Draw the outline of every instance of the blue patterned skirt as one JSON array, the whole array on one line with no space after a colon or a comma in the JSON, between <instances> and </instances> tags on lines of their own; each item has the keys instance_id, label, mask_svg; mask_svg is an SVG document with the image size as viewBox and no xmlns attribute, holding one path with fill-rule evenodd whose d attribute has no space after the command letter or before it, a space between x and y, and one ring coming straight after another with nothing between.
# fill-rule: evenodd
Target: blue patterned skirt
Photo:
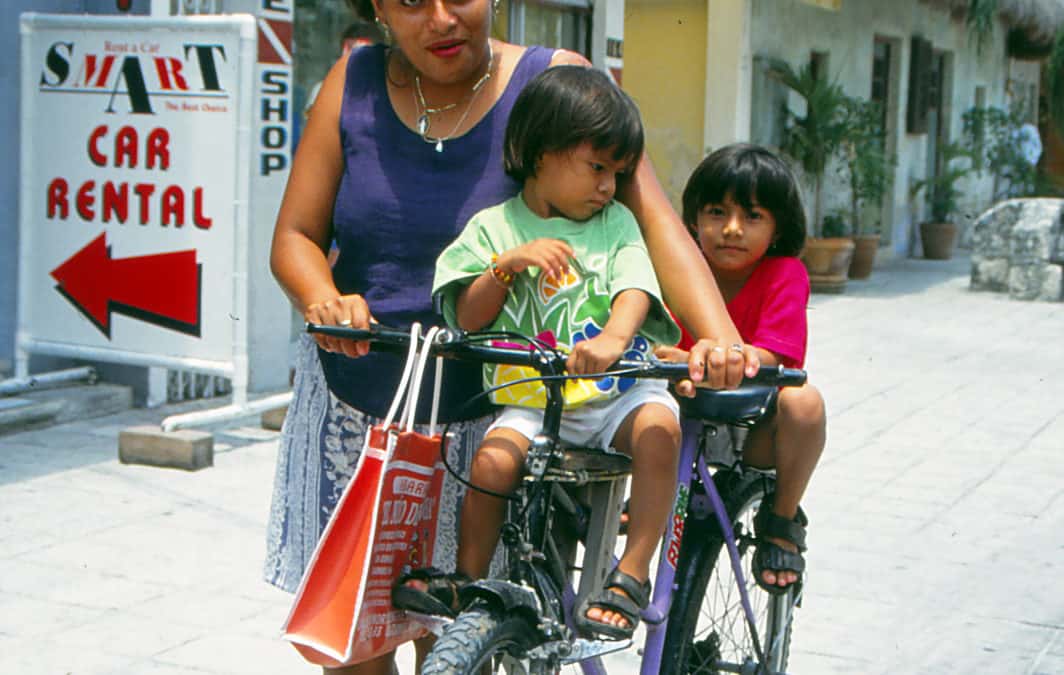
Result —
<instances>
[{"instance_id":1,"label":"blue patterned skirt","mask_svg":"<svg viewBox=\"0 0 1064 675\"><path fill-rule=\"evenodd\" d=\"M295 592L322 532L344 489L352 477L365 441L365 432L378 420L343 403L329 392L318 358L316 343L305 335L299 342L292 401L287 412L280 440L274 489L267 530L267 549L263 575L268 583L290 592ZM448 473L443 484L432 565L447 571L454 570L460 509L465 487ZM451 440L448 446L448 463L467 478L471 460L491 420L484 419L450 425ZM500 555L496 555L492 570L501 569ZM427 433L420 425L417 430Z\"/></svg>"}]
</instances>

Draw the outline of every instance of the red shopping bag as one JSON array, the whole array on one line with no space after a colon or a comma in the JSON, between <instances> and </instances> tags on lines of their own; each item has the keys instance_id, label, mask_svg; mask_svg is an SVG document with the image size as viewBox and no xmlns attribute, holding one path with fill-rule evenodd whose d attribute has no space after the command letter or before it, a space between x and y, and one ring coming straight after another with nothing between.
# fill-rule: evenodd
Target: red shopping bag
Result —
<instances>
[{"instance_id":1,"label":"red shopping bag","mask_svg":"<svg viewBox=\"0 0 1064 675\"><path fill-rule=\"evenodd\" d=\"M392 651L401 644L424 635L426 630L390 604L391 587L404 569L431 565L443 470L440 455L441 436L434 433L440 370L438 366L430 436L412 431L416 397L434 330L430 328L421 357L415 360L418 328L415 324L407 364L392 408L382 424L372 427L354 473L326 527L303 578L284 628L284 637L312 664L334 667L362 662ZM405 392L406 405L399 425L390 424ZM405 388L413 370L411 388Z\"/></svg>"}]
</instances>

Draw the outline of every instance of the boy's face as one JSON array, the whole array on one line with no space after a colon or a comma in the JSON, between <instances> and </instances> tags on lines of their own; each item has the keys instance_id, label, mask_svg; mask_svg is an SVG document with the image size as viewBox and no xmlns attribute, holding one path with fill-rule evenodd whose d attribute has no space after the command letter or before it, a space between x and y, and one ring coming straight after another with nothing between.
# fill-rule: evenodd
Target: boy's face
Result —
<instances>
[{"instance_id":1,"label":"boy's face","mask_svg":"<svg viewBox=\"0 0 1064 675\"><path fill-rule=\"evenodd\" d=\"M545 153L537 163L535 176L526 180L524 194L526 203L538 215L545 218L560 216L577 221L587 220L603 208L615 195L618 176L630 169L630 161L626 159L618 160L614 158L614 148L594 149L589 141L564 151Z\"/></svg>"},{"instance_id":2,"label":"boy's face","mask_svg":"<svg viewBox=\"0 0 1064 675\"><path fill-rule=\"evenodd\" d=\"M760 259L764 256L776 237L776 223L773 215L754 201L753 208L748 211L734 201L730 192L721 203L708 203L698 213L696 233L699 244L708 263L715 273L722 273L727 276L748 275Z\"/></svg>"}]
</instances>

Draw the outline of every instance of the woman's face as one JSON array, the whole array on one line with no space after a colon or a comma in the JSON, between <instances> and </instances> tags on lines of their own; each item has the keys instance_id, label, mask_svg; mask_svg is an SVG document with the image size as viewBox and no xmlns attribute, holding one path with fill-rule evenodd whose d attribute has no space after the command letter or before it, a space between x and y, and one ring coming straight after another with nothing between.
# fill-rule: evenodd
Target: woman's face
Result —
<instances>
[{"instance_id":1,"label":"woman's face","mask_svg":"<svg viewBox=\"0 0 1064 675\"><path fill-rule=\"evenodd\" d=\"M444 85L455 84L479 77L487 63L491 18L491 0L374 0L377 15L390 29L395 45L425 80Z\"/></svg>"}]
</instances>

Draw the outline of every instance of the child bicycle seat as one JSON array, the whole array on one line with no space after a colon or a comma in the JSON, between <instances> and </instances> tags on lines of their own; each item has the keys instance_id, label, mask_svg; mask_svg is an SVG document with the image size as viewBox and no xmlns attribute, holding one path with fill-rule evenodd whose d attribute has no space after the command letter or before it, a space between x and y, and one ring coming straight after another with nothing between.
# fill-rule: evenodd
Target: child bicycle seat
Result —
<instances>
[{"instance_id":1,"label":"child bicycle seat","mask_svg":"<svg viewBox=\"0 0 1064 675\"><path fill-rule=\"evenodd\" d=\"M694 398L676 396L683 416L690 419L698 419L716 423L750 427L757 423L766 413L774 409L779 390L772 386L752 386L734 390L719 390L697 389Z\"/></svg>"},{"instance_id":2,"label":"child bicycle seat","mask_svg":"<svg viewBox=\"0 0 1064 675\"><path fill-rule=\"evenodd\" d=\"M613 450L607 451L595 448L579 447L563 447L561 460L554 462L547 469L543 479L552 482L583 484L605 481L610 481L625 477L631 473L631 458L624 454Z\"/></svg>"}]
</instances>

